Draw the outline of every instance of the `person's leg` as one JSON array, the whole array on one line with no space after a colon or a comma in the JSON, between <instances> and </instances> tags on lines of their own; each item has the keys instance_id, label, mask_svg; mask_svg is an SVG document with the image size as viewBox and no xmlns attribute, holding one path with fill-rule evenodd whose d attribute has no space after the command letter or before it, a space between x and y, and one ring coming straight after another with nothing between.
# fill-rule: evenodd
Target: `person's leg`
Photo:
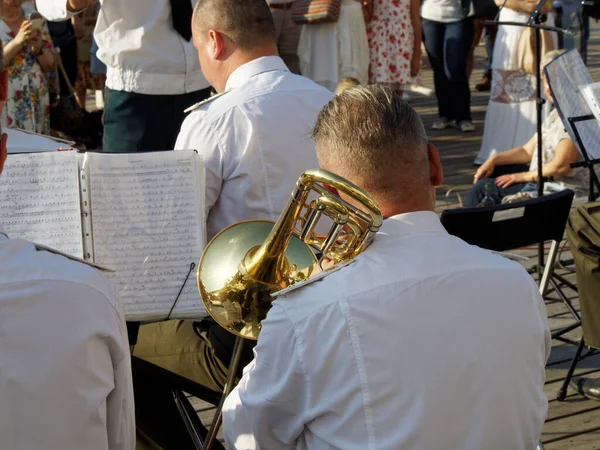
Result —
<instances>
[{"instance_id":1,"label":"person's leg","mask_svg":"<svg viewBox=\"0 0 600 450\"><path fill-rule=\"evenodd\" d=\"M458 124L462 121L471 121L469 81L467 71L467 63L468 53L473 39L474 27L472 18L468 18L458 22L446 24L446 31L443 44L444 48L444 62L448 84L448 97L451 108L450 119L456 120Z\"/></svg>"},{"instance_id":2,"label":"person's leg","mask_svg":"<svg viewBox=\"0 0 600 450\"><path fill-rule=\"evenodd\" d=\"M183 320L171 320L144 325L140 327L138 339L133 355L181 376L216 392L222 391L227 375L227 367L215 355L207 339L200 337L195 331L193 321Z\"/></svg>"},{"instance_id":3,"label":"person's leg","mask_svg":"<svg viewBox=\"0 0 600 450\"><path fill-rule=\"evenodd\" d=\"M292 73L299 74L300 70L298 53L298 49L301 27L292 20L292 10L290 8L284 11L284 15L281 32L278 42L278 48L281 57L289 69Z\"/></svg>"},{"instance_id":4,"label":"person's leg","mask_svg":"<svg viewBox=\"0 0 600 450\"><path fill-rule=\"evenodd\" d=\"M193 93L181 95L147 95L109 89L107 87L105 97L104 120L104 152L128 152L158 150L172 150L178 133L185 116L184 110L195 103L203 100L210 95L210 89L201 90Z\"/></svg>"},{"instance_id":5,"label":"person's leg","mask_svg":"<svg viewBox=\"0 0 600 450\"><path fill-rule=\"evenodd\" d=\"M526 183L516 183L506 188L502 188L496 185L494 178L485 178L487 179L482 179L475 183L469 192L464 203L464 207L477 207L486 197L492 201L495 205L500 204L503 198L508 195L519 193Z\"/></svg>"},{"instance_id":6,"label":"person's leg","mask_svg":"<svg viewBox=\"0 0 600 450\"><path fill-rule=\"evenodd\" d=\"M434 81L435 93L438 104L438 113L440 118L451 119L451 107L448 89L448 80L444 65L444 37L446 24L424 19L422 21L423 35L425 47L434 75Z\"/></svg>"},{"instance_id":7,"label":"person's leg","mask_svg":"<svg viewBox=\"0 0 600 450\"><path fill-rule=\"evenodd\" d=\"M474 35L472 43L470 48L468 57L467 62L467 72L469 79L472 74L473 67L474 63L474 54L476 49L479 44L484 28L484 26L481 19L474 19Z\"/></svg>"}]
</instances>

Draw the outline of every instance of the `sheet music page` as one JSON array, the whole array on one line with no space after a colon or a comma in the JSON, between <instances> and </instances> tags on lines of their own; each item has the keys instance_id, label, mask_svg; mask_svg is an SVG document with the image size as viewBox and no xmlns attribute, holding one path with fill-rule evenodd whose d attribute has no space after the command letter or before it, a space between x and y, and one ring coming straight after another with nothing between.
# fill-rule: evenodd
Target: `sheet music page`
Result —
<instances>
[{"instance_id":1,"label":"sheet music page","mask_svg":"<svg viewBox=\"0 0 600 450\"><path fill-rule=\"evenodd\" d=\"M594 83L582 86L580 88L583 97L591 111L594 115L597 121L600 121L600 82L598 83Z\"/></svg>"},{"instance_id":2,"label":"sheet music page","mask_svg":"<svg viewBox=\"0 0 600 450\"><path fill-rule=\"evenodd\" d=\"M593 83L591 77L577 50L573 49L561 55L548 64L544 69L554 100L554 104L571 139L578 146L574 131L567 118L591 114L590 109L579 88L579 87ZM576 126L588 155L593 159L600 158L600 124L596 121L577 122Z\"/></svg>"},{"instance_id":3,"label":"sheet music page","mask_svg":"<svg viewBox=\"0 0 600 450\"><path fill-rule=\"evenodd\" d=\"M197 266L205 245L203 213L203 184L200 179L201 160L195 151L183 150L129 154L88 154L87 169L89 175L94 256L95 263L115 269L116 273L106 274L115 283L128 320L161 320L167 317L188 274L188 279L170 318L201 318L207 315L197 289ZM191 263L197 265L190 274Z\"/></svg>"},{"instance_id":4,"label":"sheet music page","mask_svg":"<svg viewBox=\"0 0 600 450\"><path fill-rule=\"evenodd\" d=\"M9 236L15 238L23 238L80 258L83 257L79 184L78 180L77 153L72 151L8 155L4 170L0 179L0 222Z\"/></svg>"}]
</instances>

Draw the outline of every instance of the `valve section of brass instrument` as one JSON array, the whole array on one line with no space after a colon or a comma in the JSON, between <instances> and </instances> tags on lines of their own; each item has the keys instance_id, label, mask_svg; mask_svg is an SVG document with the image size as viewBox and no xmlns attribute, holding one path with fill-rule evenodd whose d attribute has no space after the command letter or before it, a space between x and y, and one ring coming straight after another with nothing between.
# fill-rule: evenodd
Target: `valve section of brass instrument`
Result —
<instances>
[{"instance_id":1,"label":"valve section of brass instrument","mask_svg":"<svg viewBox=\"0 0 600 450\"><path fill-rule=\"evenodd\" d=\"M200 261L198 271L198 288L203 301L210 315L227 330L243 338L257 339L263 320L271 306L272 294L300 281L304 281L325 270L330 270L338 263L343 263L351 260L368 246L382 223L382 215L376 203L355 185L329 172L315 169L307 171L300 177L287 205L276 223L257 220L237 223L220 232L207 246ZM318 224L325 218L332 224L326 235L317 234ZM325 262L333 264L326 268Z\"/></svg>"}]
</instances>

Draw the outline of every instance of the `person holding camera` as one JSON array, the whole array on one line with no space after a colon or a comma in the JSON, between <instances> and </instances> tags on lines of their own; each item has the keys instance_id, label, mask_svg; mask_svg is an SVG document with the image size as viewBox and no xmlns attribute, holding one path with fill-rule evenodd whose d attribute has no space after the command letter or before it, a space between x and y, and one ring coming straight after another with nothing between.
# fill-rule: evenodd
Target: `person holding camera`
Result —
<instances>
[{"instance_id":1,"label":"person holding camera","mask_svg":"<svg viewBox=\"0 0 600 450\"><path fill-rule=\"evenodd\" d=\"M50 129L50 115L49 84L46 74L54 68L55 60L54 51L47 26L41 17L29 11L23 4L23 0L0 0L0 39L4 47L4 64L9 75L8 95L5 108L1 118L1 125L49 135Z\"/></svg>"}]
</instances>

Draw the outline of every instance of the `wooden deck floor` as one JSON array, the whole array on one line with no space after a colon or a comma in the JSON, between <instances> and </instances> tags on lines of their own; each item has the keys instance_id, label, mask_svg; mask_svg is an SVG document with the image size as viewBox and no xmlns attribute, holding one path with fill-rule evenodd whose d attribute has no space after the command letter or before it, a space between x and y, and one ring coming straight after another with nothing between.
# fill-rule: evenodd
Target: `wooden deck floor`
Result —
<instances>
[{"instance_id":1,"label":"wooden deck floor","mask_svg":"<svg viewBox=\"0 0 600 450\"><path fill-rule=\"evenodd\" d=\"M574 346L554 341L546 372L547 378L545 388L549 401L549 410L542 437L542 441L547 450L569 449L576 450L600 449L600 403L585 399L570 389L566 400L562 402L556 401L556 391L562 382L575 350ZM422 117L428 130L431 141L435 144L440 152L445 174L445 180L438 192L438 211L455 205L456 196L448 203L445 195L447 190L452 188L465 192L469 189L474 172L473 161L478 152L482 137L485 114L489 94L475 91L474 86L481 76L485 53L481 44L476 53L475 69L471 80L472 88L472 107L473 121L477 128L477 132L465 134L455 129L440 131L430 131L430 126L437 116L435 97L427 97L413 96L411 103ZM557 330L573 322L573 319L555 293L550 293L547 308L551 330ZM600 33L593 29L589 48L588 67L595 82L600 80ZM600 353L586 359L579 364L575 374L600 378ZM214 413L214 407L194 398L193 403L203 422L209 424ZM431 70L425 65L423 72L424 86L433 87ZM535 259L536 249L525 249L517 252L523 255L533 257L526 265L531 265ZM566 288L565 293L573 299L573 303L578 311L577 294ZM581 330L575 330L567 335L571 339L579 339ZM564 269L560 271L569 279L574 281L574 276L571 271ZM563 257L569 257L566 252Z\"/></svg>"}]
</instances>

